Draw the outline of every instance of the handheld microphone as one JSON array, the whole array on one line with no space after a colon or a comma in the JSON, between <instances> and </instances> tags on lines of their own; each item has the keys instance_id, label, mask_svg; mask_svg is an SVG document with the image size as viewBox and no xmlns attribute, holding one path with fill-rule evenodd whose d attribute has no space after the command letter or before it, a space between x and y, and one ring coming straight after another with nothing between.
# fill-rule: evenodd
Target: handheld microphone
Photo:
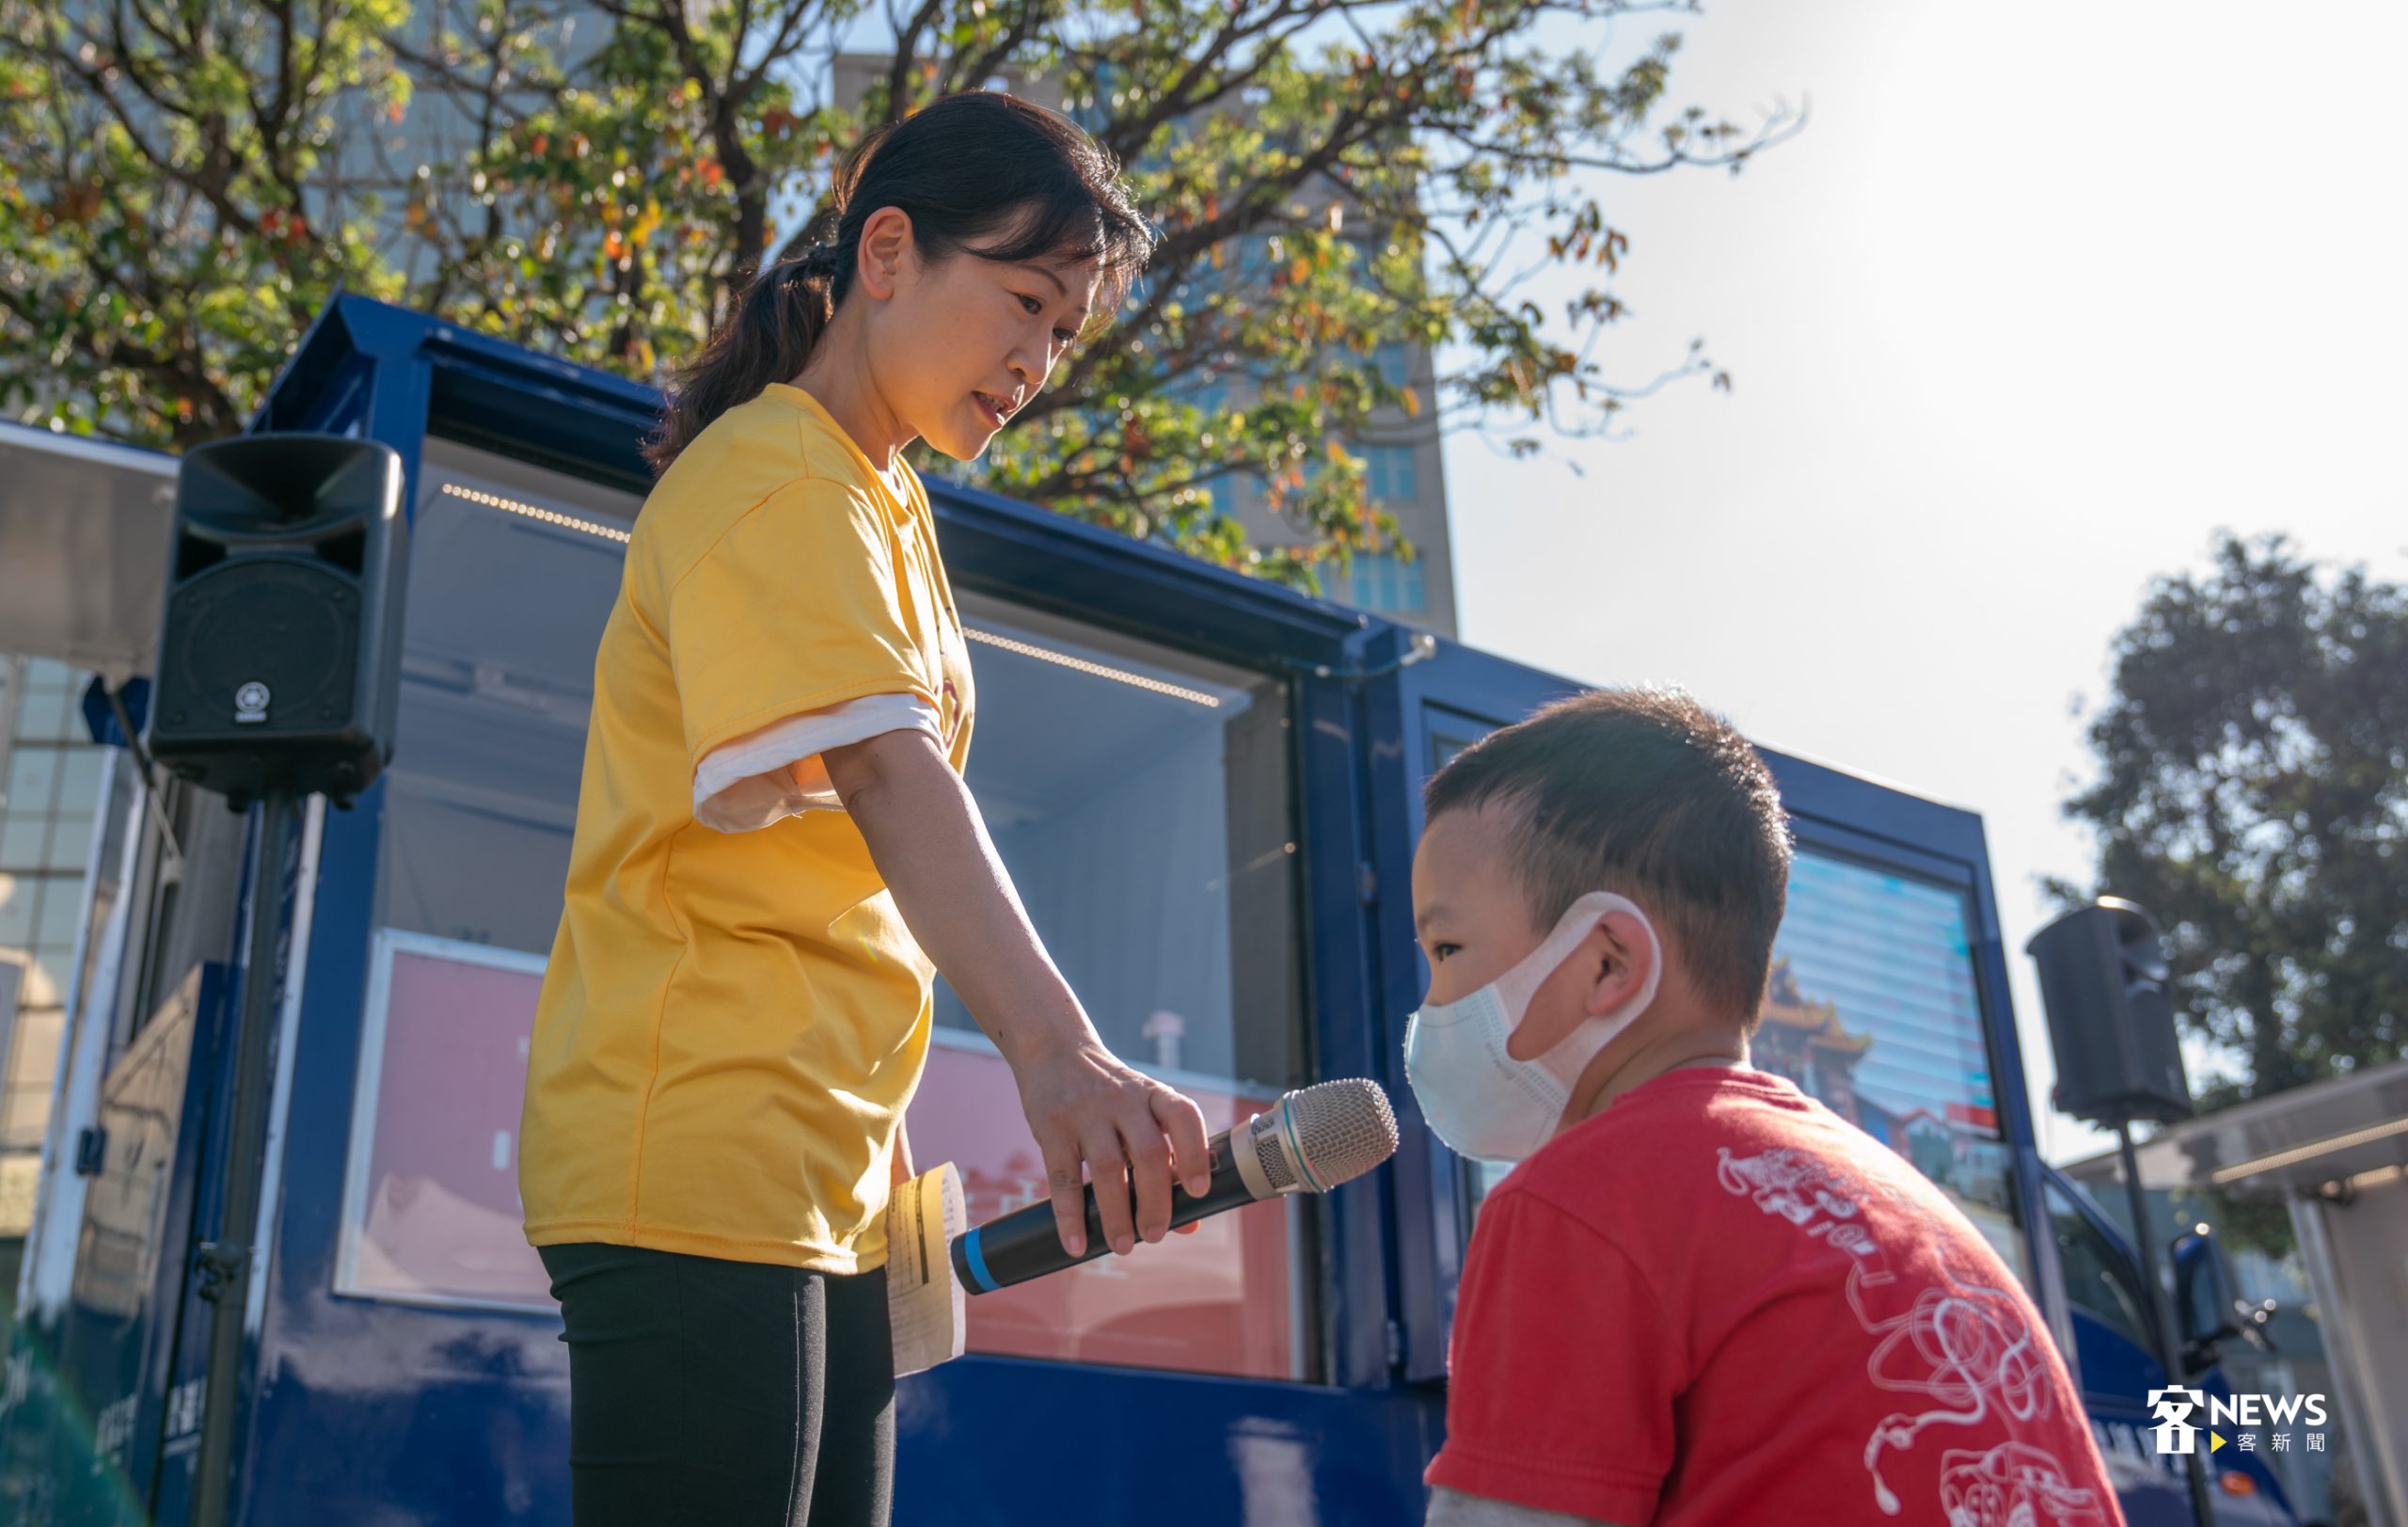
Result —
<instances>
[{"instance_id":1,"label":"handheld microphone","mask_svg":"<svg viewBox=\"0 0 2408 1527\"><path fill-rule=\"evenodd\" d=\"M1323 1192L1370 1170L1394 1153L1400 1138L1388 1100L1377 1083L1361 1077L1319 1083L1283 1095L1267 1112L1257 1114L1210 1140L1211 1183L1200 1198L1174 1183L1173 1227L1272 1197L1303 1192ZM1050 1199L1026 1205L959 1235L952 1243L951 1259L961 1286L974 1295L990 1292L1094 1259L1109 1252L1092 1184L1084 1188L1086 1251L1072 1257L1061 1245Z\"/></svg>"}]
</instances>

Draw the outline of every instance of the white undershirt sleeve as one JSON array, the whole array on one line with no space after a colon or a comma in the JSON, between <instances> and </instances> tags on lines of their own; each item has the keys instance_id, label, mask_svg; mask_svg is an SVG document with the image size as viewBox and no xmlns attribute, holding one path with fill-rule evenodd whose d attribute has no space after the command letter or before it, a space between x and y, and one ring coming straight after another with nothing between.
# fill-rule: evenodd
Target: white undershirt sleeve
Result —
<instances>
[{"instance_id":1,"label":"white undershirt sleeve","mask_svg":"<svg viewBox=\"0 0 2408 1527\"><path fill-rule=\"evenodd\" d=\"M942 740L938 713L923 698L906 692L869 695L781 720L720 745L704 757L695 773L692 809L697 822L726 834L752 831L811 810L844 810L820 756L827 749L848 745L886 732L917 728Z\"/></svg>"}]
</instances>

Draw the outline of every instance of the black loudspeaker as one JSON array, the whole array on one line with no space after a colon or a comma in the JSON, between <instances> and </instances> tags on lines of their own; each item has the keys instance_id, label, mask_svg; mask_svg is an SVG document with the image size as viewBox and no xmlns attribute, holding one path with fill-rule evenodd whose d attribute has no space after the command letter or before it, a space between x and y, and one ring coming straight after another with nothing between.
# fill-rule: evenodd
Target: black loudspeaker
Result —
<instances>
[{"instance_id":1,"label":"black loudspeaker","mask_svg":"<svg viewBox=\"0 0 2408 1527\"><path fill-rule=\"evenodd\" d=\"M2098 1122L2184 1120L2194 1113L2177 1035L2162 934L2143 908L2119 899L2105 898L2067 914L2041 930L2026 946L2036 962L2058 1074L2052 1099L2059 1110Z\"/></svg>"},{"instance_id":2,"label":"black loudspeaker","mask_svg":"<svg viewBox=\"0 0 2408 1527\"><path fill-rule=\"evenodd\" d=\"M272 434L236 437L195 448L181 460L149 738L150 753L178 776L242 803L266 791L323 792L343 804L375 779L392 756L407 528L402 459L378 442L332 436Z\"/></svg>"}]
</instances>

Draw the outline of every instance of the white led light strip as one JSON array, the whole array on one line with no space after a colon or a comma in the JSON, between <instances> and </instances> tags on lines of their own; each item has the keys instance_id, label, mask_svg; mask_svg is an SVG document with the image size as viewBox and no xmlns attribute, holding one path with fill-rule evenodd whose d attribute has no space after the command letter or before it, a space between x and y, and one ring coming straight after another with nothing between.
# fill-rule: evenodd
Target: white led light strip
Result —
<instances>
[{"instance_id":1,"label":"white led light strip","mask_svg":"<svg viewBox=\"0 0 2408 1527\"><path fill-rule=\"evenodd\" d=\"M1218 708L1223 702L1216 696L1085 660L976 628L965 628L965 634L972 640L1097 676L1212 708ZM441 485L441 492L468 501L622 544L629 542L628 532L447 482Z\"/></svg>"},{"instance_id":2,"label":"white led light strip","mask_svg":"<svg viewBox=\"0 0 2408 1527\"><path fill-rule=\"evenodd\" d=\"M544 509L532 505L446 482L441 485L441 491L448 495L539 521L623 544L630 541L630 532Z\"/></svg>"},{"instance_id":3,"label":"white led light strip","mask_svg":"<svg viewBox=\"0 0 2408 1527\"><path fill-rule=\"evenodd\" d=\"M1124 671L1093 663L1064 654L966 626L965 634L973 640L1080 672L1217 709L1222 702L1218 697Z\"/></svg>"},{"instance_id":4,"label":"white led light strip","mask_svg":"<svg viewBox=\"0 0 2408 1527\"><path fill-rule=\"evenodd\" d=\"M2211 1173L2211 1181L2220 1185L2257 1172L2292 1164L2356 1145L2408 1131L2408 1120L2395 1120L2319 1140L2218 1169Z\"/></svg>"}]
</instances>

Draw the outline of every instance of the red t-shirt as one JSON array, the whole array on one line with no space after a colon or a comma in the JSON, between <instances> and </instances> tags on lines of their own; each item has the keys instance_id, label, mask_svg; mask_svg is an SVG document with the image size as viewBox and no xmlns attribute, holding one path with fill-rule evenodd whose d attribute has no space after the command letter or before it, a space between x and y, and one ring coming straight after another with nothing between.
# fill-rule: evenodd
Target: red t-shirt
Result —
<instances>
[{"instance_id":1,"label":"red t-shirt","mask_svg":"<svg viewBox=\"0 0 2408 1527\"><path fill-rule=\"evenodd\" d=\"M1448 1437L1425 1481L1471 1495L1634 1526L1948 1523L1971 1527L2117 1527L2123 1519L2062 1359L2038 1312L1980 1233L1911 1165L1783 1080L1759 1072L1693 1067L1654 1079L1555 1139L1511 1172L1483 1203L1465 1260L1450 1345Z\"/></svg>"}]
</instances>

